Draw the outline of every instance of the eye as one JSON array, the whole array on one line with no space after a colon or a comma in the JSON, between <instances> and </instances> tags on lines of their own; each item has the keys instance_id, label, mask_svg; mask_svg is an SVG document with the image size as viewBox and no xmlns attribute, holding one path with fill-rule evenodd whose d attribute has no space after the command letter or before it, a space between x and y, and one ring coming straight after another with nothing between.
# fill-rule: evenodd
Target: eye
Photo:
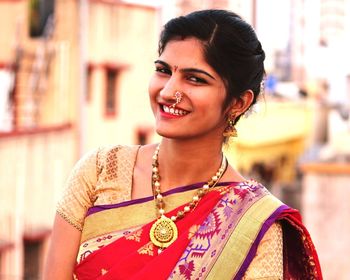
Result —
<instances>
[{"instance_id":1,"label":"eye","mask_svg":"<svg viewBox=\"0 0 350 280\"><path fill-rule=\"evenodd\" d=\"M172 74L170 69L167 68L162 66L156 66L156 67L155 71L163 74L170 75Z\"/></svg>"},{"instance_id":2,"label":"eye","mask_svg":"<svg viewBox=\"0 0 350 280\"><path fill-rule=\"evenodd\" d=\"M187 81L188 80L194 83L199 84L207 84L207 81L205 79L201 78L191 75L187 77Z\"/></svg>"}]
</instances>

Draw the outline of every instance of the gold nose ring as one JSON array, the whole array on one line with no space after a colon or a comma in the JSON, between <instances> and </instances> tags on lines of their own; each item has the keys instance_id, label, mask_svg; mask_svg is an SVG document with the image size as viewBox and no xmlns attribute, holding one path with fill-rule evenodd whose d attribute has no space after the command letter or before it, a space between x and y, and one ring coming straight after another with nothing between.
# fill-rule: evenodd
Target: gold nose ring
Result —
<instances>
[{"instance_id":1,"label":"gold nose ring","mask_svg":"<svg viewBox=\"0 0 350 280\"><path fill-rule=\"evenodd\" d=\"M175 103L170 106L170 107L174 107L173 108L181 102L183 96L181 92L179 91L177 91L174 93L175 101L176 99Z\"/></svg>"}]
</instances>

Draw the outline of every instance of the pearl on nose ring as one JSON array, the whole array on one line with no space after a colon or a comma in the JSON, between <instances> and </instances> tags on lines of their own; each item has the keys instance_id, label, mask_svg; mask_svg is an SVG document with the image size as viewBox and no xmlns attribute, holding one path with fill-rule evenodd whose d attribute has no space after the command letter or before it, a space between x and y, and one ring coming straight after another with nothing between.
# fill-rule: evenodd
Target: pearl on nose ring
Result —
<instances>
[{"instance_id":1,"label":"pearl on nose ring","mask_svg":"<svg viewBox=\"0 0 350 280\"><path fill-rule=\"evenodd\" d=\"M175 106L181 102L183 96L181 92L180 91L176 91L174 94L175 99L176 99L175 103L170 106L170 107L174 108Z\"/></svg>"}]
</instances>

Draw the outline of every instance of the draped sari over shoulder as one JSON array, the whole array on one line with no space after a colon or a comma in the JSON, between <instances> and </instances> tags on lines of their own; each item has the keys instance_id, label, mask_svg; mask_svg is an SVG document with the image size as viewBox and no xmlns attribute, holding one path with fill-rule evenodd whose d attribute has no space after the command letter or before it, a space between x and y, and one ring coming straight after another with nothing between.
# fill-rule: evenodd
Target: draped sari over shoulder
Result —
<instances>
[{"instance_id":1,"label":"draped sari over shoulder","mask_svg":"<svg viewBox=\"0 0 350 280\"><path fill-rule=\"evenodd\" d=\"M224 183L209 192L200 202L196 208L176 223L179 231L179 237L175 242L162 252L158 254L158 249L150 242L149 232L155 216L155 209L153 197L124 202L114 205L92 207L88 212L84 226L78 264L75 269L75 277L80 280L97 279L242 279L254 257L259 243L270 226L277 221L281 222L284 233L283 237L284 245L284 279L321 279L321 273L316 252L308 233L301 223L299 213L283 204L273 196L261 185L254 181L248 181L241 183ZM202 185L198 184L183 188L179 188L165 194L168 203L175 203L181 201L185 203L189 201L194 189ZM166 214L170 217L183 205Z\"/></svg>"},{"instance_id":2,"label":"draped sari over shoulder","mask_svg":"<svg viewBox=\"0 0 350 280\"><path fill-rule=\"evenodd\" d=\"M103 148L88 154L77 163L68 180L65 193L58 205L57 212L69 223L82 232L81 243L73 278L81 280L96 279L102 280L113 279L229 279L270 279L322 279L318 258L309 234L301 222L299 213L285 205L268 192L262 185L254 181L238 182L222 182L208 192L192 210L176 223L179 232L177 240L160 253L150 240L149 231L156 218L156 209L153 197L131 200L131 191L133 171L139 146L117 146L109 148ZM195 192L203 183L176 188L163 194L165 204L166 216L170 217L191 200ZM273 272L275 265L278 273L269 274L264 271L268 265ZM276 251L278 256L274 259L270 258ZM275 243L279 246L271 247Z\"/></svg>"}]
</instances>

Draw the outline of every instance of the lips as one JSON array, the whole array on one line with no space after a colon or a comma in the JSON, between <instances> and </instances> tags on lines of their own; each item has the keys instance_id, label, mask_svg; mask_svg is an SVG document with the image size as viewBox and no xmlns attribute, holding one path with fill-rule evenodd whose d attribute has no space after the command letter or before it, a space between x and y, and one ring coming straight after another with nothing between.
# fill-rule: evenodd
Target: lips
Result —
<instances>
[{"instance_id":1,"label":"lips","mask_svg":"<svg viewBox=\"0 0 350 280\"><path fill-rule=\"evenodd\" d=\"M176 116L183 116L188 114L189 112L178 108L174 108L170 106L165 105L161 105L161 108L165 113Z\"/></svg>"}]
</instances>

